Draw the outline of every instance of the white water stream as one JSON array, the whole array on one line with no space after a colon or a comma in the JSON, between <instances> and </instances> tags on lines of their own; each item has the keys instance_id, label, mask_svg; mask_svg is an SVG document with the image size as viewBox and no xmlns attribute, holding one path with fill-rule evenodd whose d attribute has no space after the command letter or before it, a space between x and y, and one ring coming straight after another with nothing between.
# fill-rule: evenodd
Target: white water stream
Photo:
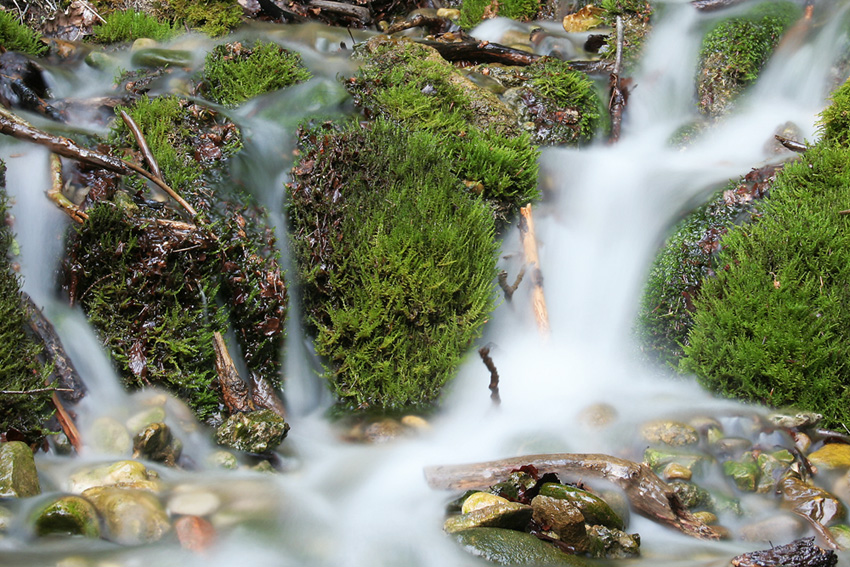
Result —
<instances>
[{"instance_id":1,"label":"white water stream","mask_svg":"<svg viewBox=\"0 0 850 567\"><path fill-rule=\"evenodd\" d=\"M666 145L673 130L694 118L693 87L699 31L707 19L683 0L667 4L664 18L656 26L629 102L621 142L580 150L549 149L543 154L541 178L552 198L534 211L553 335L542 342L531 318L526 286L496 312L484 338L495 345L492 355L501 376L501 407L492 407L487 389L489 375L476 356L471 356L446 396L444 410L433 419L431 432L378 447L344 444L322 415L327 397L316 382L299 328L290 324L287 370L292 431L284 444L293 471L275 476L246 472L181 472L159 469L168 483L207 487L231 496L232 533L221 518L223 538L209 555L193 555L171 541L125 550L100 542L55 540L18 543L0 538L0 565L39 565L324 566L452 566L480 564L441 533L445 504L450 495L431 491L424 482L423 467L546 452L598 452L639 459L643 449L636 432L639 424L652 418L750 412L740 404L714 398L692 383L663 376L633 363L630 331L642 285L657 244L682 211L728 179L742 175L770 158L763 148L778 126L790 120L813 140L817 113L825 106L830 68L846 39L840 32L847 1L819 2L819 10L835 10L804 44L779 52L740 111L684 153ZM66 221L42 195L48 184L46 152L2 139L0 154L9 166L7 185L13 196L25 288L45 309L90 388L79 410L84 429L98 415L131 413L136 401L125 394L82 316L55 298L52 280ZM316 93L268 96L242 110L238 117L249 139L244 159L253 189L275 211L280 211L285 160L292 146L291 127ZM641 533L643 558L627 562L629 566L722 566L734 555L766 545L744 542L705 543L634 517L628 531ZM47 489L60 490L63 477L80 461L40 456L39 464ZM590 428L578 419L583 409L600 401L615 407L618 418L607 428ZM315 50L316 40L294 44L333 77L345 62ZM201 434L186 441L186 450L199 464L212 449ZM502 247L506 257L521 248L512 233ZM283 220L277 216L280 241L285 242ZM516 260L507 259L504 266L515 275ZM320 78L304 89L331 84ZM88 453L86 459L99 460L107 456Z\"/></svg>"}]
</instances>

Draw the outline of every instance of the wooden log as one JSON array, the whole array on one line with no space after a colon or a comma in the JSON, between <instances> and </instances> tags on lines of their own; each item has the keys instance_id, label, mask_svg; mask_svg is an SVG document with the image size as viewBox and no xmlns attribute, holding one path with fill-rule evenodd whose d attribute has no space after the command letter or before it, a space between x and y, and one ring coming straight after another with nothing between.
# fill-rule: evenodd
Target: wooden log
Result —
<instances>
[{"instance_id":1,"label":"wooden log","mask_svg":"<svg viewBox=\"0 0 850 567\"><path fill-rule=\"evenodd\" d=\"M478 63L499 63L507 65L526 66L539 60L541 56L495 43L484 41L442 42L425 40L421 40L417 42L435 48L446 61L468 61Z\"/></svg>"},{"instance_id":2,"label":"wooden log","mask_svg":"<svg viewBox=\"0 0 850 567\"><path fill-rule=\"evenodd\" d=\"M521 240L527 265L530 269L532 286L532 308L539 332L545 338L549 336L550 331L547 308L542 284L543 280L542 274L539 264L538 251L531 208L530 204L520 209L521 216L519 226Z\"/></svg>"},{"instance_id":3,"label":"wooden log","mask_svg":"<svg viewBox=\"0 0 850 567\"><path fill-rule=\"evenodd\" d=\"M542 474L550 472L557 474L562 481L592 477L607 480L622 489L637 513L694 537L705 539L718 539L722 536L717 530L705 524L684 507L674 490L657 476L647 465L601 454L575 454L563 453L525 456L472 464L432 466L424 468L426 480L431 488L446 490L485 490L494 484L507 480L511 472L527 465L533 466Z\"/></svg>"}]
</instances>

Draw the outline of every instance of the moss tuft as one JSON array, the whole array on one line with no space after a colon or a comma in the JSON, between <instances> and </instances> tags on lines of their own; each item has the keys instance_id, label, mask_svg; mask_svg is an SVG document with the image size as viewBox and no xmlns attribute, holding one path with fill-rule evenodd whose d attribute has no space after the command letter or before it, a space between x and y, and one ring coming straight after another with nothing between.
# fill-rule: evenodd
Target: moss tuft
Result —
<instances>
[{"instance_id":1,"label":"moss tuft","mask_svg":"<svg viewBox=\"0 0 850 567\"><path fill-rule=\"evenodd\" d=\"M250 49L237 42L219 45L207 55L203 75L205 95L211 100L227 106L235 106L253 97L308 80L311 76L308 70L303 66L300 55L282 48L273 42L257 41Z\"/></svg>"},{"instance_id":2,"label":"moss tuft","mask_svg":"<svg viewBox=\"0 0 850 567\"><path fill-rule=\"evenodd\" d=\"M536 18L541 8L541 0L464 0L461 5L460 16L458 23L462 29L471 29L486 19L496 17L504 17L519 21L530 21Z\"/></svg>"},{"instance_id":3,"label":"moss tuft","mask_svg":"<svg viewBox=\"0 0 850 567\"><path fill-rule=\"evenodd\" d=\"M521 206L537 198L537 159L539 152L531 143L530 137L519 130L514 113L489 92L475 85L458 72L432 49L409 41L384 40L380 38L366 43L360 54L366 61L357 76L347 81L346 86L368 117L380 117L412 129L433 134L445 144L449 166L454 174L466 181L468 186L494 204L497 216L505 218Z\"/></svg>"},{"instance_id":4,"label":"moss tuft","mask_svg":"<svg viewBox=\"0 0 850 567\"><path fill-rule=\"evenodd\" d=\"M92 40L99 43L108 43L129 42L141 38L148 38L158 41L166 41L181 33L180 27L160 22L154 17L145 13L132 11L114 11L106 16L104 23L94 26L92 30Z\"/></svg>"},{"instance_id":5,"label":"moss tuft","mask_svg":"<svg viewBox=\"0 0 850 567\"><path fill-rule=\"evenodd\" d=\"M704 36L700 52L699 74L697 87L700 112L711 117L717 117L729 111L735 99L749 86L754 83L784 33L802 15L799 6L788 0L763 2L742 15L718 21Z\"/></svg>"},{"instance_id":6,"label":"moss tuft","mask_svg":"<svg viewBox=\"0 0 850 567\"><path fill-rule=\"evenodd\" d=\"M224 35L236 28L242 23L243 8L236 0L167 0L173 20L177 22L183 22L191 28L200 30L213 38Z\"/></svg>"},{"instance_id":7,"label":"moss tuft","mask_svg":"<svg viewBox=\"0 0 850 567\"><path fill-rule=\"evenodd\" d=\"M302 160L293 171L289 210L294 249L304 290L305 316L316 337L316 351L328 361L325 374L342 407L394 409L434 403L494 306L493 280L497 266L493 215L486 203L462 190L463 184L448 165L448 136L425 131L413 132L380 119L364 129L355 124L341 130L327 126L301 132Z\"/></svg>"},{"instance_id":8,"label":"moss tuft","mask_svg":"<svg viewBox=\"0 0 850 567\"><path fill-rule=\"evenodd\" d=\"M0 44L8 51L16 51L37 57L45 54L47 50L47 46L41 42L37 33L28 27L20 23L11 12L0 10Z\"/></svg>"}]
</instances>

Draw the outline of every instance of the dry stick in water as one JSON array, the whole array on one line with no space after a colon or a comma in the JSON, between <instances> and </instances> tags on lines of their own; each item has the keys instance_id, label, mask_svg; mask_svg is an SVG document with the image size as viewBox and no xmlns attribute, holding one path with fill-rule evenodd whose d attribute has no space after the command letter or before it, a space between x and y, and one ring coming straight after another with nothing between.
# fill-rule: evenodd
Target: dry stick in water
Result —
<instances>
[{"instance_id":1,"label":"dry stick in water","mask_svg":"<svg viewBox=\"0 0 850 567\"><path fill-rule=\"evenodd\" d=\"M604 479L616 485L624 491L634 509L642 515L676 529L688 535L704 539L720 539L721 533L704 523L687 510L673 489L659 478L647 465L601 454L574 454L564 453L525 456L472 464L431 466L424 469L426 480L431 488L446 490L485 490L495 484L508 479L511 473L523 466L532 465L542 474L550 472L557 474L562 480L586 478L590 477Z\"/></svg>"},{"instance_id":2,"label":"dry stick in water","mask_svg":"<svg viewBox=\"0 0 850 567\"><path fill-rule=\"evenodd\" d=\"M479 349L479 354L486 367L490 373L490 381L489 388L491 392L491 399L494 405L500 405L501 401L499 391L499 375L496 367L492 359L489 355L490 351L490 346L489 345Z\"/></svg>"},{"instance_id":3,"label":"dry stick in water","mask_svg":"<svg viewBox=\"0 0 850 567\"><path fill-rule=\"evenodd\" d=\"M37 129L0 107L0 133L47 147L54 153L112 171L126 176L134 172L152 181L172 197L194 217L197 213L195 209L162 180L135 164L118 159L96 151L83 148L71 140L60 136L52 135Z\"/></svg>"},{"instance_id":4,"label":"dry stick in water","mask_svg":"<svg viewBox=\"0 0 850 567\"><path fill-rule=\"evenodd\" d=\"M545 338L549 337L550 330L545 298L542 283L543 279L539 264L538 252L531 209L530 204L520 209L521 215L519 225L520 235L526 260L531 272L532 288L532 307L540 334Z\"/></svg>"},{"instance_id":5,"label":"dry stick in water","mask_svg":"<svg viewBox=\"0 0 850 567\"><path fill-rule=\"evenodd\" d=\"M125 124L133 135L153 175L162 180L162 175L157 162L147 143L145 138L142 133L141 130L129 114L121 109L120 115Z\"/></svg>"}]
</instances>

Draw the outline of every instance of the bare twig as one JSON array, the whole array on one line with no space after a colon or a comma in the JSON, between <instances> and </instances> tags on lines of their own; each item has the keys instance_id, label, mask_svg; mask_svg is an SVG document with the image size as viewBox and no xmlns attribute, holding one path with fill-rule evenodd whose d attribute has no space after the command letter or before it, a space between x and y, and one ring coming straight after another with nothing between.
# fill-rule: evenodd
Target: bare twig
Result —
<instances>
[{"instance_id":1,"label":"bare twig","mask_svg":"<svg viewBox=\"0 0 850 567\"><path fill-rule=\"evenodd\" d=\"M0 390L0 394L5 395L27 395L51 392L72 392L75 390L68 388L64 388L47 387L43 388L40 388L28 390Z\"/></svg>"},{"instance_id":2,"label":"bare twig","mask_svg":"<svg viewBox=\"0 0 850 567\"><path fill-rule=\"evenodd\" d=\"M133 135L152 174L162 180L162 175L155 157L151 151L141 130L129 114L121 109L120 114L125 124Z\"/></svg>"},{"instance_id":3,"label":"bare twig","mask_svg":"<svg viewBox=\"0 0 850 567\"><path fill-rule=\"evenodd\" d=\"M626 101L626 93L623 91L620 76L622 69L622 56L624 36L624 30L622 17L617 15L616 24L616 53L614 69L610 76L610 91L609 110L611 117L611 133L609 141L612 143L618 141L621 133L622 116Z\"/></svg>"},{"instance_id":4,"label":"bare twig","mask_svg":"<svg viewBox=\"0 0 850 567\"><path fill-rule=\"evenodd\" d=\"M56 410L56 417L63 431L76 452L80 453L82 446L81 436L69 413L68 413L56 392L54 392L51 397L52 402Z\"/></svg>"},{"instance_id":5,"label":"bare twig","mask_svg":"<svg viewBox=\"0 0 850 567\"><path fill-rule=\"evenodd\" d=\"M503 291L506 300L511 301L513 295L523 279L525 272L525 265L520 270L513 284L508 286L507 279L507 272L503 270L498 273L498 282L500 287Z\"/></svg>"},{"instance_id":6,"label":"bare twig","mask_svg":"<svg viewBox=\"0 0 850 567\"><path fill-rule=\"evenodd\" d=\"M802 143L777 134L775 138L781 145L788 149L797 153L803 153L808 150L808 146Z\"/></svg>"},{"instance_id":7,"label":"bare twig","mask_svg":"<svg viewBox=\"0 0 850 567\"><path fill-rule=\"evenodd\" d=\"M451 21L446 18L434 16L429 16L419 13L402 21L394 23L387 28L384 33L391 35L395 33L416 27L423 27L433 34L441 33L450 27Z\"/></svg>"},{"instance_id":8,"label":"bare twig","mask_svg":"<svg viewBox=\"0 0 850 567\"><path fill-rule=\"evenodd\" d=\"M490 373L490 379L489 388L491 392L491 399L494 405L500 405L499 382L499 375L496 367L490 355L490 346L488 345L484 347L481 347L478 352L483 362Z\"/></svg>"},{"instance_id":9,"label":"bare twig","mask_svg":"<svg viewBox=\"0 0 850 567\"><path fill-rule=\"evenodd\" d=\"M541 336L548 337L550 330L545 298L542 285L543 279L539 264L538 251L531 208L530 204L520 209L521 215L519 225L520 235L527 264L531 270L532 286L532 308Z\"/></svg>"},{"instance_id":10,"label":"bare twig","mask_svg":"<svg viewBox=\"0 0 850 567\"><path fill-rule=\"evenodd\" d=\"M838 212L839 215L846 215L850 214L850 209L846 210L843 210Z\"/></svg>"},{"instance_id":11,"label":"bare twig","mask_svg":"<svg viewBox=\"0 0 850 567\"><path fill-rule=\"evenodd\" d=\"M224 403L230 413L250 411L255 409L249 390L248 384L240 377L221 333L214 332L215 365Z\"/></svg>"}]
</instances>

